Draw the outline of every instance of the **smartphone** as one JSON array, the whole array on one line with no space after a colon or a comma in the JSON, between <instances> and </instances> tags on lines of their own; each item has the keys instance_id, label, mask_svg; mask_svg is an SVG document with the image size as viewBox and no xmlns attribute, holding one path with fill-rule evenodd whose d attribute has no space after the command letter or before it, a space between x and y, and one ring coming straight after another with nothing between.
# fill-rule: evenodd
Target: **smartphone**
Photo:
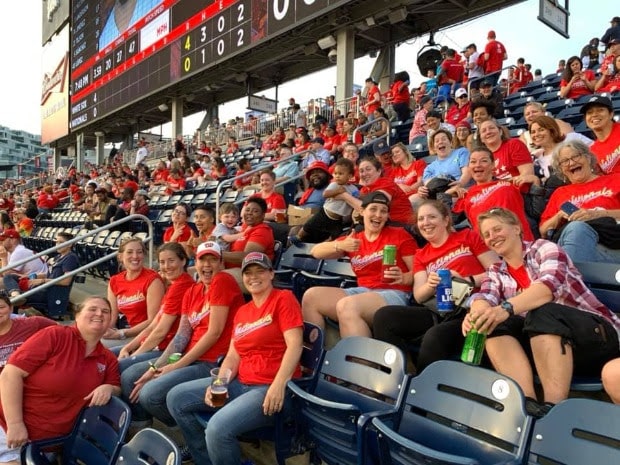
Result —
<instances>
[{"instance_id":1,"label":"smartphone","mask_svg":"<svg viewBox=\"0 0 620 465\"><path fill-rule=\"evenodd\" d=\"M569 216L580 208L578 207L572 203L567 201L568 202L564 202L561 206L560 209L564 212Z\"/></svg>"}]
</instances>

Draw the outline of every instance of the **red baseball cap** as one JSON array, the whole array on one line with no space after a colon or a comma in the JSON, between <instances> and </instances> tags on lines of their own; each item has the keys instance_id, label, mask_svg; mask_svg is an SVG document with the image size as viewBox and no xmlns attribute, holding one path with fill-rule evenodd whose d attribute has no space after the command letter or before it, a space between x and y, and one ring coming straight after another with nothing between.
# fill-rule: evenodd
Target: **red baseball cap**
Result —
<instances>
[{"instance_id":1,"label":"red baseball cap","mask_svg":"<svg viewBox=\"0 0 620 465\"><path fill-rule=\"evenodd\" d=\"M310 173L314 170L318 169L323 171L328 174L329 178L331 175L329 171L329 168L327 164L321 161L316 161L311 164L308 167L305 175L307 180L310 176Z\"/></svg>"},{"instance_id":2,"label":"red baseball cap","mask_svg":"<svg viewBox=\"0 0 620 465\"><path fill-rule=\"evenodd\" d=\"M0 234L0 240L4 240L8 238L12 238L17 239L21 237L18 231L14 229L8 229L3 231Z\"/></svg>"}]
</instances>

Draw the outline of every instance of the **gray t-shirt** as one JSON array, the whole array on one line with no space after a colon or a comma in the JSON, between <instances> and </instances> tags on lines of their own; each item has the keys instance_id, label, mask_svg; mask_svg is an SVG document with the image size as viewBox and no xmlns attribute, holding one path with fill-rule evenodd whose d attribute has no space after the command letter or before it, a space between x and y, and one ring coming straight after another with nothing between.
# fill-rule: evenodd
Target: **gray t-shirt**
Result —
<instances>
[{"instance_id":1,"label":"gray t-shirt","mask_svg":"<svg viewBox=\"0 0 620 465\"><path fill-rule=\"evenodd\" d=\"M338 215L342 217L346 217L352 214L353 208L343 200L339 200L334 198L327 198L323 206L326 212L332 213ZM343 186L347 192L355 197L359 196L359 191L357 187L351 184L346 184L348 185ZM333 190L341 186L335 182L331 182L325 190L326 191Z\"/></svg>"}]
</instances>

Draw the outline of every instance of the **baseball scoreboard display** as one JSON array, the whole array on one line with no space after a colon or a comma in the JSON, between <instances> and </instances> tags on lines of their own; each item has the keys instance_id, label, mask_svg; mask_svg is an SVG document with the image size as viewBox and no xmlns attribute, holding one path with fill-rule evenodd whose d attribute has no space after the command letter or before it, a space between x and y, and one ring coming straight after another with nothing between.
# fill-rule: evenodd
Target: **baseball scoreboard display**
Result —
<instances>
[{"instance_id":1,"label":"baseball scoreboard display","mask_svg":"<svg viewBox=\"0 0 620 465\"><path fill-rule=\"evenodd\" d=\"M71 20L70 129L74 131L141 99L184 79L216 65L251 47L277 36L347 2L347 0L220 0L216 1L186 0L72 0Z\"/></svg>"}]
</instances>

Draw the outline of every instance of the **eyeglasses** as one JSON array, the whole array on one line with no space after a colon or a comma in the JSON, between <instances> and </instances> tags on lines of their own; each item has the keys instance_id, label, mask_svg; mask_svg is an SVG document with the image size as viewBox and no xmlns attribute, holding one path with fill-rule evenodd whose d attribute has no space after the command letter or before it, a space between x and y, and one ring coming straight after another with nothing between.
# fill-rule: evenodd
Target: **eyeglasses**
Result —
<instances>
[{"instance_id":1,"label":"eyeglasses","mask_svg":"<svg viewBox=\"0 0 620 465\"><path fill-rule=\"evenodd\" d=\"M580 153L581 154L576 154L567 158L563 159L558 162L559 166L563 167L567 166L572 162L576 162L585 155Z\"/></svg>"},{"instance_id":2,"label":"eyeglasses","mask_svg":"<svg viewBox=\"0 0 620 465\"><path fill-rule=\"evenodd\" d=\"M467 98L467 94L462 94L464 95L460 95L459 97L456 97L460 99L463 98Z\"/></svg>"}]
</instances>

